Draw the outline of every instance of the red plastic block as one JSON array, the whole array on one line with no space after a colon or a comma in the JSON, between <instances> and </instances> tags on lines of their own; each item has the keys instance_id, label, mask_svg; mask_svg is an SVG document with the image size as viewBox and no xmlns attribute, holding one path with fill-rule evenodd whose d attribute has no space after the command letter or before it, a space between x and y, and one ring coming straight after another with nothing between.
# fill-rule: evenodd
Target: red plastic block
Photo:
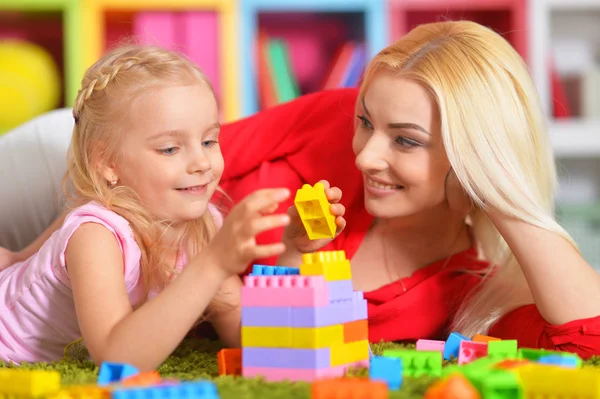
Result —
<instances>
[{"instance_id":1,"label":"red plastic block","mask_svg":"<svg viewBox=\"0 0 600 399\"><path fill-rule=\"evenodd\" d=\"M219 375L234 375L238 376L242 374L242 352L241 348L232 348L228 349L224 349L220 350L217 354L217 358L218 368Z\"/></svg>"},{"instance_id":2,"label":"red plastic block","mask_svg":"<svg viewBox=\"0 0 600 399\"><path fill-rule=\"evenodd\" d=\"M329 293L327 284L323 276L278 275L263 275L259 276L246 276L244 279L244 285L241 292L242 300L242 307L266 306L277 307L291 306L292 307L306 307L325 306L329 304Z\"/></svg>"},{"instance_id":3,"label":"red plastic block","mask_svg":"<svg viewBox=\"0 0 600 399\"><path fill-rule=\"evenodd\" d=\"M327 379L314 382L311 387L311 399L360 399L364 398L375 399L388 399L388 387L384 382L378 381L374 381L364 378L337 378L333 379Z\"/></svg>"},{"instance_id":4,"label":"red plastic block","mask_svg":"<svg viewBox=\"0 0 600 399\"><path fill-rule=\"evenodd\" d=\"M479 358L487 356L487 343L477 342L461 341L459 351L458 364L464 364L469 363Z\"/></svg>"},{"instance_id":5,"label":"red plastic block","mask_svg":"<svg viewBox=\"0 0 600 399\"><path fill-rule=\"evenodd\" d=\"M359 320L343 324L344 332L344 342L348 343L357 341L368 340L368 320Z\"/></svg>"},{"instance_id":6,"label":"red plastic block","mask_svg":"<svg viewBox=\"0 0 600 399\"><path fill-rule=\"evenodd\" d=\"M121 381L120 385L125 386L151 386L159 384L162 380L160 374L156 371L152 371L148 372L143 372L139 374L126 378Z\"/></svg>"},{"instance_id":7,"label":"red plastic block","mask_svg":"<svg viewBox=\"0 0 600 399\"><path fill-rule=\"evenodd\" d=\"M514 360L508 359L497 363L494 367L494 368L499 369L508 370L527 365L527 364L531 364L532 362L525 360Z\"/></svg>"}]
</instances>

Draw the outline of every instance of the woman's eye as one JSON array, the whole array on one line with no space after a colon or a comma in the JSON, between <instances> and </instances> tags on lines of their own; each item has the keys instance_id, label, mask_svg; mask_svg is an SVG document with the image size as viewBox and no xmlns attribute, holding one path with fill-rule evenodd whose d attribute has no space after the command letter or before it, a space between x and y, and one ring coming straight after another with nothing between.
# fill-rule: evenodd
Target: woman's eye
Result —
<instances>
[{"instance_id":1,"label":"woman's eye","mask_svg":"<svg viewBox=\"0 0 600 399\"><path fill-rule=\"evenodd\" d=\"M403 147L408 148L420 147L422 143L400 136L396 137L396 141L399 145Z\"/></svg>"},{"instance_id":2,"label":"woman's eye","mask_svg":"<svg viewBox=\"0 0 600 399\"><path fill-rule=\"evenodd\" d=\"M369 120L365 117L361 115L357 116L360 121L361 127L367 129L373 129L373 126Z\"/></svg>"}]
</instances>

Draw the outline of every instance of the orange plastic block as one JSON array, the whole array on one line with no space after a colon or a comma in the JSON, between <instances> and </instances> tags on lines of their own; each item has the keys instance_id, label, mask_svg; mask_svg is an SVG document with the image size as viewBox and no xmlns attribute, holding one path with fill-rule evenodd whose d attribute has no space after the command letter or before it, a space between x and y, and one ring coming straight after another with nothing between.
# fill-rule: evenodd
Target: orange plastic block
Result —
<instances>
[{"instance_id":1,"label":"orange plastic block","mask_svg":"<svg viewBox=\"0 0 600 399\"><path fill-rule=\"evenodd\" d=\"M311 399L361 399L365 398L374 399L388 399L388 387L384 382L378 381L374 381L364 378L336 378L334 379L325 379L314 382L311 388Z\"/></svg>"},{"instance_id":2,"label":"orange plastic block","mask_svg":"<svg viewBox=\"0 0 600 399\"><path fill-rule=\"evenodd\" d=\"M358 320L350 322L343 324L344 343L347 343L359 341L368 340L368 320L364 319L365 320Z\"/></svg>"},{"instance_id":3,"label":"orange plastic block","mask_svg":"<svg viewBox=\"0 0 600 399\"><path fill-rule=\"evenodd\" d=\"M488 336L477 334L475 334L472 339L473 342L477 342L486 343L492 341L500 341L500 339L495 337Z\"/></svg>"},{"instance_id":4,"label":"orange plastic block","mask_svg":"<svg viewBox=\"0 0 600 399\"><path fill-rule=\"evenodd\" d=\"M144 372L130 377L123 380L119 385L126 386L149 386L156 385L162 382L160 374L156 371L151 371L149 372Z\"/></svg>"},{"instance_id":5,"label":"orange plastic block","mask_svg":"<svg viewBox=\"0 0 600 399\"><path fill-rule=\"evenodd\" d=\"M453 374L446 378L438 381L429 387L424 396L425 399L480 399L481 397L479 393L471 383L461 374Z\"/></svg>"},{"instance_id":6,"label":"orange plastic block","mask_svg":"<svg viewBox=\"0 0 600 399\"><path fill-rule=\"evenodd\" d=\"M526 360L514 360L508 359L497 363L494 367L494 368L499 369L508 370L523 366L529 364L531 364L531 362Z\"/></svg>"},{"instance_id":7,"label":"orange plastic block","mask_svg":"<svg viewBox=\"0 0 600 399\"><path fill-rule=\"evenodd\" d=\"M235 375L237 376L242 375L242 352L241 348L230 348L228 349L223 349L218 352L217 357L218 369L219 375Z\"/></svg>"}]
</instances>

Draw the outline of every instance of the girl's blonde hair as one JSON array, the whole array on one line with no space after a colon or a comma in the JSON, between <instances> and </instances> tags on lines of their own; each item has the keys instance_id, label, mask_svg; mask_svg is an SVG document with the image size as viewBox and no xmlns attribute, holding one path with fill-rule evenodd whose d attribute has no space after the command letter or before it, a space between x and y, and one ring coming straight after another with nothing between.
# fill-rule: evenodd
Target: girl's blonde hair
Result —
<instances>
[{"instance_id":1,"label":"girl's blonde hair","mask_svg":"<svg viewBox=\"0 0 600 399\"><path fill-rule=\"evenodd\" d=\"M421 25L376 55L366 70L359 97L363 98L369 84L379 70L384 69L421 84L429 93L439 110L442 138L449 161L460 183L476 205L470 215L479 255L490 262L483 285L458 308L452 329L468 336L478 333L485 333L503 315L521 305L534 302L523 273L508 245L482 209L489 206L509 216L559 234L576 246L565 230L558 225L554 217L554 197L557 178L551 145L545 130L543 114L539 105L536 91L524 62L507 41L491 30L473 22L465 21L449 21Z\"/></svg>"},{"instance_id":2,"label":"girl's blonde hair","mask_svg":"<svg viewBox=\"0 0 600 399\"><path fill-rule=\"evenodd\" d=\"M146 292L164 287L174 274L174 266L166 262L166 252L176 249L192 248L191 257L209 241L217 229L210 211L205 212L201 218L187 223L182 234L173 242L165 242L164 233L169 223L156 219L142 203L137 194L129 187L117 185L113 186L103 177L99 166L112 164L121 157L120 146L127 132L119 121L125 119L136 97L154 88L178 85L203 84L214 94L211 84L196 66L180 53L153 46L123 45L109 52L86 71L73 110L75 124L68 154L67 172L64 180L65 192L76 206L89 201L95 201L122 216L129 222L141 251L141 272Z\"/></svg>"}]
</instances>

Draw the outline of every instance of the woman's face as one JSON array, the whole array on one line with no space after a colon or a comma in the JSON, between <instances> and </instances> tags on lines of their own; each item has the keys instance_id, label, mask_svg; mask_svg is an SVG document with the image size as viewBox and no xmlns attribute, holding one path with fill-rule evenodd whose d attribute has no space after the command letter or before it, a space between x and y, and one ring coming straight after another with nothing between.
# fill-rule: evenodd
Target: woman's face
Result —
<instances>
[{"instance_id":1,"label":"woman's face","mask_svg":"<svg viewBox=\"0 0 600 399\"><path fill-rule=\"evenodd\" d=\"M356 155L356 166L363 173L366 210L375 217L385 219L405 217L418 214L445 203L445 180L450 167L441 138L439 115L436 106L425 89L420 85L410 80L399 77L392 72L383 70L377 73L365 92L364 98L359 98L357 117L360 119L353 140L353 148Z\"/></svg>"}]
</instances>

